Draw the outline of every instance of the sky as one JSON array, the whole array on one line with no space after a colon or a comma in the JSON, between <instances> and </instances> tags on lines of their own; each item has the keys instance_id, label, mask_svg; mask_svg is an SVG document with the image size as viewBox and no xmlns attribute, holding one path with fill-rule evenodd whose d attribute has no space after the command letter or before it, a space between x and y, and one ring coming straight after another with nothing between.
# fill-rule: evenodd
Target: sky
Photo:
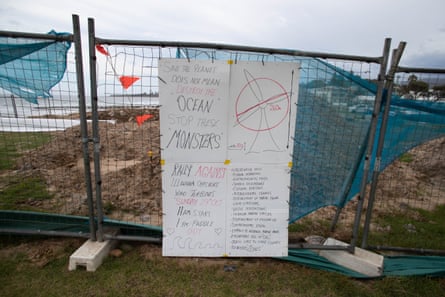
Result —
<instances>
[{"instance_id":1,"label":"sky","mask_svg":"<svg viewBox=\"0 0 445 297\"><path fill-rule=\"evenodd\" d=\"M401 61L402 66L445 68L445 1L441 0L311 0L191 0L185 1L172 0L1 0L0 13L0 30L45 33L53 29L58 32L72 32L72 15L76 14L80 16L83 44L87 44L87 18L94 18L96 36L104 38L132 40L150 40L206 42L301 50L307 51L366 56L381 56L385 38L392 38L391 48L396 48L400 41L406 41L407 45Z\"/></svg>"}]
</instances>

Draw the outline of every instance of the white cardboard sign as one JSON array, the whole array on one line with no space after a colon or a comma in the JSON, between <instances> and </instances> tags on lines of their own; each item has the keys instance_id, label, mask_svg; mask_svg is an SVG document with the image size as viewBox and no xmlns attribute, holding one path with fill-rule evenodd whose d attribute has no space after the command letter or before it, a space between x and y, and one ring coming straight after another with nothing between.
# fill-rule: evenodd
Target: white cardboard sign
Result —
<instances>
[{"instance_id":1,"label":"white cardboard sign","mask_svg":"<svg viewBox=\"0 0 445 297\"><path fill-rule=\"evenodd\" d=\"M169 162L179 161L198 162L220 162L226 159L227 134L227 102L229 86L229 75L230 65L221 61L207 62L200 61L191 63L186 60L172 59L161 59L159 63L160 91L161 144L163 149L162 158Z\"/></svg>"},{"instance_id":2,"label":"white cardboard sign","mask_svg":"<svg viewBox=\"0 0 445 297\"><path fill-rule=\"evenodd\" d=\"M204 256L209 257L232 256L287 256L288 201L289 197L290 171L298 88L299 65L295 63L278 63L215 61L191 61L179 59L161 59L159 63L161 140L163 173L162 177L163 193L163 256Z\"/></svg>"}]
</instances>

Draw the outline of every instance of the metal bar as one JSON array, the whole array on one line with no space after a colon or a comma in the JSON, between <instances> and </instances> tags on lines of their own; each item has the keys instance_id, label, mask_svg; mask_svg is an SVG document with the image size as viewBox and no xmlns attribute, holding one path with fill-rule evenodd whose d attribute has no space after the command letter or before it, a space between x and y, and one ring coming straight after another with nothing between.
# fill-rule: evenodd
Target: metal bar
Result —
<instances>
[{"instance_id":1,"label":"metal bar","mask_svg":"<svg viewBox=\"0 0 445 297\"><path fill-rule=\"evenodd\" d=\"M90 234L92 241L96 241L96 230L94 216L94 211L93 196L91 176L90 161L88 143L88 137L86 113L85 92L83 69L82 51L79 18L76 14L72 16L73 24L76 68L79 107L80 123L84 164L85 179L87 198Z\"/></svg>"},{"instance_id":2,"label":"metal bar","mask_svg":"<svg viewBox=\"0 0 445 297\"><path fill-rule=\"evenodd\" d=\"M340 217L341 212L343 209L343 207L336 207L336 211L332 220L330 227L330 232L334 232L336 228L336 226ZM346 197L346 195L344 195L343 200L344 201Z\"/></svg>"},{"instance_id":3,"label":"metal bar","mask_svg":"<svg viewBox=\"0 0 445 297\"><path fill-rule=\"evenodd\" d=\"M297 244L288 244L288 248L291 249L304 249L323 250L339 250L348 251L350 250L350 246L334 245L328 246L330 245L316 245L301 243Z\"/></svg>"},{"instance_id":4,"label":"metal bar","mask_svg":"<svg viewBox=\"0 0 445 297\"><path fill-rule=\"evenodd\" d=\"M405 42L400 42L398 48L394 51L393 55L390 69L386 78L386 88L387 90L385 107L380 129L375 160L375 165L373 171L370 191L364 226L363 232L362 243L361 248L367 248L367 243L373 207L375 199L378 180L380 173L380 166L384 143L388 122L391 103L392 94L394 83L394 77L397 67L402 55L405 48L406 44Z\"/></svg>"},{"instance_id":5,"label":"metal bar","mask_svg":"<svg viewBox=\"0 0 445 297\"><path fill-rule=\"evenodd\" d=\"M15 118L18 118L18 115L16 103L14 95L11 95L11 100L13 108Z\"/></svg>"},{"instance_id":6,"label":"metal bar","mask_svg":"<svg viewBox=\"0 0 445 297\"><path fill-rule=\"evenodd\" d=\"M410 73L412 72L417 73L430 73L441 74L445 74L445 69L431 68L420 68L410 67L406 67L398 66L395 72L399 72Z\"/></svg>"},{"instance_id":7,"label":"metal bar","mask_svg":"<svg viewBox=\"0 0 445 297\"><path fill-rule=\"evenodd\" d=\"M102 182L101 178L100 155L100 141L98 121L99 120L98 111L97 80L96 82L96 64L95 41L95 35L94 20L90 18L88 21L89 45L90 64L90 80L92 112L92 125L94 149L94 164L96 199L97 223L97 233L98 241L102 242L104 240L103 225L103 208L101 196L101 186Z\"/></svg>"},{"instance_id":8,"label":"metal bar","mask_svg":"<svg viewBox=\"0 0 445 297\"><path fill-rule=\"evenodd\" d=\"M125 235L111 235L105 234L104 237L104 239L109 240L113 240L132 241L136 241L149 243L162 244L162 238L152 237L143 236Z\"/></svg>"},{"instance_id":9,"label":"metal bar","mask_svg":"<svg viewBox=\"0 0 445 297\"><path fill-rule=\"evenodd\" d=\"M312 52L288 49L280 49L261 47L246 46L229 44L212 43L192 42L168 41L155 41L133 40L124 40L100 38L96 37L95 40L96 44L128 45L137 46L146 46L169 47L200 48L207 48L219 50L223 50L242 51L269 54L271 55L278 54L294 56L309 57L327 59L349 60L366 62L371 63L378 63L381 61L381 57L372 57L352 55L336 54L317 52Z\"/></svg>"},{"instance_id":10,"label":"metal bar","mask_svg":"<svg viewBox=\"0 0 445 297\"><path fill-rule=\"evenodd\" d=\"M334 232L340 216L342 210L345 204L348 197L349 192L352 186L355 176L356 176L360 166L361 160L365 152L366 148L367 140L369 137L369 131L368 131L359 153L355 161L355 165L350 171L342 188L342 194L343 196L341 201L341 207L337 207L336 212L330 226L330 232Z\"/></svg>"},{"instance_id":11,"label":"metal bar","mask_svg":"<svg viewBox=\"0 0 445 297\"><path fill-rule=\"evenodd\" d=\"M394 247L383 246L368 246L367 248L371 250L382 251L392 251L408 253L426 254L437 255L445 255L445 250L435 250L431 249L415 248Z\"/></svg>"},{"instance_id":12,"label":"metal bar","mask_svg":"<svg viewBox=\"0 0 445 297\"><path fill-rule=\"evenodd\" d=\"M388 58L390 49L391 39L387 38L385 41L383 52L383 56L380 66L381 64L378 80L378 87L372 116L371 125L369 131L369 136L367 144L367 148L364 163L363 174L360 186L360 190L358 198L357 208L354 222L351 243L351 252L354 252L357 242L359 228L362 210L366 191L366 187L368 176L371 158L373 150L378 120L378 116L380 112L383 93L384 83L384 79L386 72L388 62Z\"/></svg>"},{"instance_id":13,"label":"metal bar","mask_svg":"<svg viewBox=\"0 0 445 297\"><path fill-rule=\"evenodd\" d=\"M23 32L5 31L0 31L0 36L4 37L13 38L19 38L40 39L46 40L63 41L73 41L73 36L72 34L62 35L44 34L32 33Z\"/></svg>"},{"instance_id":14,"label":"metal bar","mask_svg":"<svg viewBox=\"0 0 445 297\"><path fill-rule=\"evenodd\" d=\"M3 234L7 234L28 235L37 235L52 236L71 237L90 238L90 234L81 232L56 231L55 231L28 229L5 228L4 228L0 228L0 233Z\"/></svg>"}]
</instances>

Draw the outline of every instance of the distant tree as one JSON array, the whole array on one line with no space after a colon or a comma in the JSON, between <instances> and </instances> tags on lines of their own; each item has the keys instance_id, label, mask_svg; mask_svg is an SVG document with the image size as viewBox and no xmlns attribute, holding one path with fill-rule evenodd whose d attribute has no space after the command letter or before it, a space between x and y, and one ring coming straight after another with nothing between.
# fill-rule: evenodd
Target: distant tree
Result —
<instances>
[{"instance_id":1,"label":"distant tree","mask_svg":"<svg viewBox=\"0 0 445 297\"><path fill-rule=\"evenodd\" d=\"M321 88L326 86L326 82L323 80L314 80L310 81L307 85L308 88Z\"/></svg>"},{"instance_id":2,"label":"distant tree","mask_svg":"<svg viewBox=\"0 0 445 297\"><path fill-rule=\"evenodd\" d=\"M415 75L413 74L409 76L408 79L408 84L413 81L417 81L418 79L419 78Z\"/></svg>"},{"instance_id":3,"label":"distant tree","mask_svg":"<svg viewBox=\"0 0 445 297\"><path fill-rule=\"evenodd\" d=\"M412 80L408 82L408 90L411 91L412 91L417 94L417 93L422 92L428 92L429 88L429 84L423 81L419 80Z\"/></svg>"},{"instance_id":4,"label":"distant tree","mask_svg":"<svg viewBox=\"0 0 445 297\"><path fill-rule=\"evenodd\" d=\"M397 94L401 95L405 95L409 93L408 85L396 85L394 88L394 89L397 93Z\"/></svg>"},{"instance_id":5,"label":"distant tree","mask_svg":"<svg viewBox=\"0 0 445 297\"><path fill-rule=\"evenodd\" d=\"M438 101L441 98L445 98L445 85L438 85L433 87L433 92L435 96L436 94Z\"/></svg>"},{"instance_id":6,"label":"distant tree","mask_svg":"<svg viewBox=\"0 0 445 297\"><path fill-rule=\"evenodd\" d=\"M408 83L409 84L400 86L399 90L398 91L402 94L407 94L412 93L410 94L414 95L414 99L416 98L418 94L424 92L428 92L429 88L429 84L423 81L419 80L417 76L413 74L411 74L408 78Z\"/></svg>"},{"instance_id":7,"label":"distant tree","mask_svg":"<svg viewBox=\"0 0 445 297\"><path fill-rule=\"evenodd\" d=\"M445 85L437 85L439 86L434 86L433 89L434 91L438 91L445 92Z\"/></svg>"},{"instance_id":8,"label":"distant tree","mask_svg":"<svg viewBox=\"0 0 445 297\"><path fill-rule=\"evenodd\" d=\"M348 82L345 78L345 77L335 72L331 78L330 82L328 83L331 85L339 87L346 87L348 86Z\"/></svg>"}]
</instances>

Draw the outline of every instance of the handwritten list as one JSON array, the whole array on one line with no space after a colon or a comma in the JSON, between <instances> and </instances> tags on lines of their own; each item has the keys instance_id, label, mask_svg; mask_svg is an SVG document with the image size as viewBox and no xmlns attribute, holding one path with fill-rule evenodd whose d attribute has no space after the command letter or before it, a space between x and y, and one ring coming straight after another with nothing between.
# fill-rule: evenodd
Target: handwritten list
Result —
<instances>
[{"instance_id":1,"label":"handwritten list","mask_svg":"<svg viewBox=\"0 0 445 297\"><path fill-rule=\"evenodd\" d=\"M163 194L163 256L205 256L210 257L233 256L287 256L287 244L288 207L290 175L288 161L292 147L284 136L293 135L293 131L279 131L279 129L293 129L294 117L291 112L292 91L297 89L298 76L292 86L277 82L285 79L287 83L292 82L287 74L293 74L299 69L297 64L267 65L256 63L235 65L226 61L192 61L177 59L161 59L159 63L161 142L163 172L162 176ZM274 126L263 126L266 120ZM272 147L263 148L272 140ZM265 75L274 79L262 79ZM277 158L277 154L286 155Z\"/></svg>"},{"instance_id":2,"label":"handwritten list","mask_svg":"<svg viewBox=\"0 0 445 297\"><path fill-rule=\"evenodd\" d=\"M267 255L282 256L287 255L287 242L288 236L287 232L288 220L288 200L282 197L289 197L288 188L275 186L288 179L288 168L268 165L269 166L247 165L243 166L234 166L229 169L230 193L232 198L227 204L227 212L228 218L227 223L228 237L227 254L230 256L258 256Z\"/></svg>"}]
</instances>

